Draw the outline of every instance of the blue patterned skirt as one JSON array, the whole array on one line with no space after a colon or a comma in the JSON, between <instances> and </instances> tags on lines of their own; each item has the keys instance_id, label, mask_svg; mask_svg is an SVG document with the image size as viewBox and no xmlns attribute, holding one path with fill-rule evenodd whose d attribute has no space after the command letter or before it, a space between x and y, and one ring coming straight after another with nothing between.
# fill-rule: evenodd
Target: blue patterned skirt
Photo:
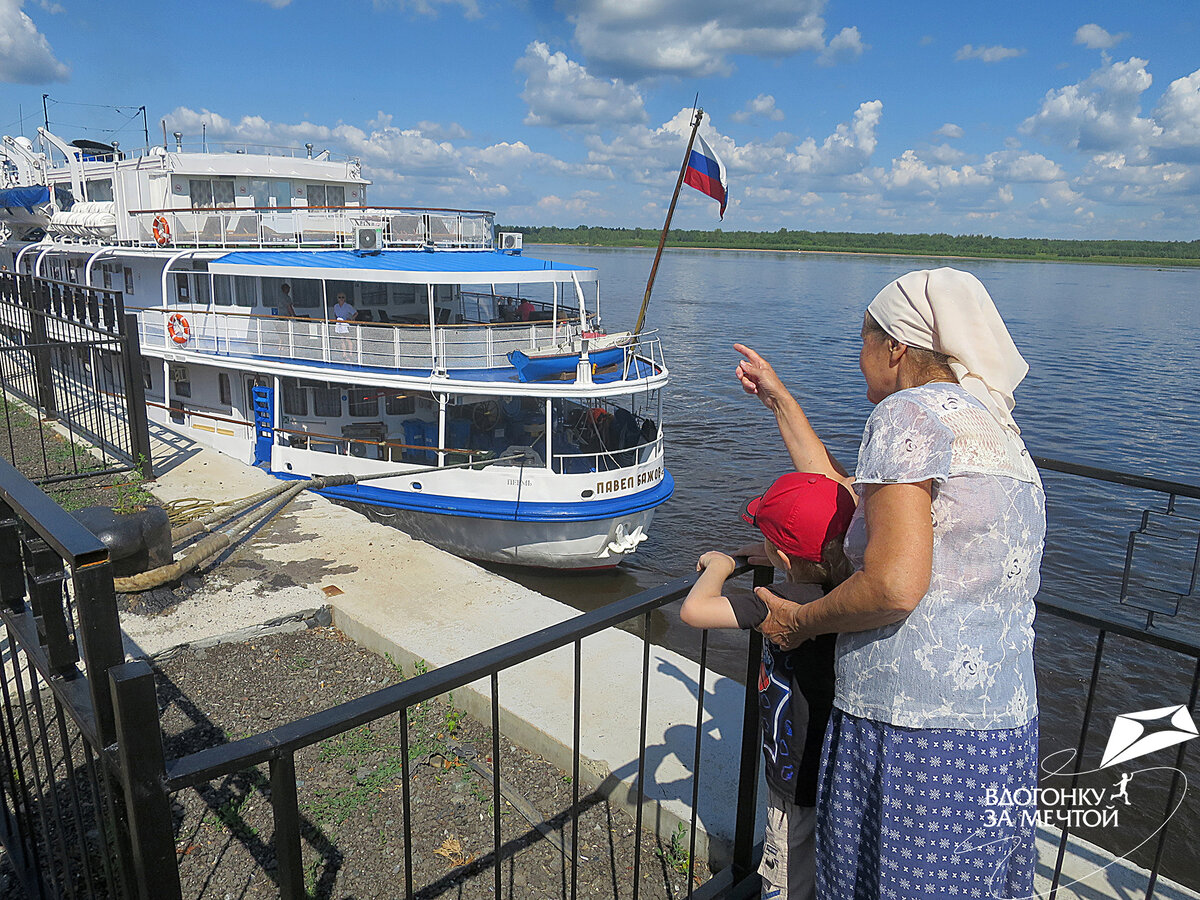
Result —
<instances>
[{"instance_id":1,"label":"blue patterned skirt","mask_svg":"<svg viewBox=\"0 0 1200 900\"><path fill-rule=\"evenodd\" d=\"M817 850L817 893L824 900L903 900L934 897L995 898L1028 898L1033 894L1034 822L1018 808L997 806L995 799L1016 790L1036 788L1038 719L1018 728L988 731L904 728L853 716L835 708L826 732L818 796Z\"/></svg>"}]
</instances>

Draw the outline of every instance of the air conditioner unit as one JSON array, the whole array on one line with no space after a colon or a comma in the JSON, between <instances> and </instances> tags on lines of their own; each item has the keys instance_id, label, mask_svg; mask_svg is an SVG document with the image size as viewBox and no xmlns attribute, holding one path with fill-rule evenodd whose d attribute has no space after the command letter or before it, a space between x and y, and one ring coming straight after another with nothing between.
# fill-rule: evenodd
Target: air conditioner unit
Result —
<instances>
[{"instance_id":1,"label":"air conditioner unit","mask_svg":"<svg viewBox=\"0 0 1200 900\"><path fill-rule=\"evenodd\" d=\"M501 233L498 235L499 243L499 248L504 251L508 251L521 252L523 236L521 233Z\"/></svg>"},{"instance_id":2,"label":"air conditioner unit","mask_svg":"<svg viewBox=\"0 0 1200 900\"><path fill-rule=\"evenodd\" d=\"M356 250L365 251L377 251L382 249L382 228L375 226L356 226L354 232Z\"/></svg>"},{"instance_id":3,"label":"air conditioner unit","mask_svg":"<svg viewBox=\"0 0 1200 900\"><path fill-rule=\"evenodd\" d=\"M189 380L189 374L186 366L169 366L170 380L173 382L185 382Z\"/></svg>"}]
</instances>

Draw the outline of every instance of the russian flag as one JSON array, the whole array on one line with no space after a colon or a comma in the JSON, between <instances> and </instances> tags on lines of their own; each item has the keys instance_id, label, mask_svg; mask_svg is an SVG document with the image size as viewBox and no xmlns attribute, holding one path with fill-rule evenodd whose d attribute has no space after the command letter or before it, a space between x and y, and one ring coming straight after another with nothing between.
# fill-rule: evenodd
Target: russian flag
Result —
<instances>
[{"instance_id":1,"label":"russian flag","mask_svg":"<svg viewBox=\"0 0 1200 900\"><path fill-rule=\"evenodd\" d=\"M720 216L722 220L727 204L727 179L725 166L716 153L698 133L688 161L684 180L687 184L718 201L720 205Z\"/></svg>"}]
</instances>

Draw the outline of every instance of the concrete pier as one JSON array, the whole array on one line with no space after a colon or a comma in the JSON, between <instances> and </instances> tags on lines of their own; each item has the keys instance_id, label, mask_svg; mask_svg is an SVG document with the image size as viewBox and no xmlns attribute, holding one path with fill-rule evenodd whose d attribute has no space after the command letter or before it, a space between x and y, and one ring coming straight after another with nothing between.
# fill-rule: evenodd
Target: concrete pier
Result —
<instances>
[{"instance_id":1,"label":"concrete pier","mask_svg":"<svg viewBox=\"0 0 1200 900\"><path fill-rule=\"evenodd\" d=\"M311 494L304 494L206 576L192 597L162 615L123 617L128 652L134 656L156 655L173 647L253 635L267 621L292 618L296 623L329 605L333 623L360 644L387 655L411 674L419 660L433 669L578 615L575 610ZM597 788L632 811L636 799L643 642L624 631L612 629L582 642L581 788ZM690 816L698 666L673 651L651 647L644 822L665 837ZM498 684L501 728L508 739L571 771L574 662L571 647L500 674ZM699 821L710 840L698 840L698 853L722 864L733 829L743 690L734 680L711 674L706 677ZM276 483L269 475L152 425L158 481L149 488L164 502L190 496L223 501L243 497ZM1062 900L1136 896L1145 891L1147 873L1083 841L1072 838L1058 895ZM454 702L481 721L490 721L490 689L486 680L454 693ZM1057 833L1039 833L1038 891L1046 891L1057 852ZM1176 900L1200 895L1160 879L1155 896Z\"/></svg>"}]
</instances>

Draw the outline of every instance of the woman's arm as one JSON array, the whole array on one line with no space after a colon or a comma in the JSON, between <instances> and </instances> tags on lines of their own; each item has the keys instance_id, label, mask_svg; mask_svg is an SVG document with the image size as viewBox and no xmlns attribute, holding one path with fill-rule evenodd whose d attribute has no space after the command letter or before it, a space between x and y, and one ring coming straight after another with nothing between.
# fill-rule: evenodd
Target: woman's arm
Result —
<instances>
[{"instance_id":1,"label":"woman's arm","mask_svg":"<svg viewBox=\"0 0 1200 900\"><path fill-rule=\"evenodd\" d=\"M752 349L736 343L733 348L745 357L738 365L735 373L745 392L756 396L775 415L778 427L796 471L824 474L847 485L852 481L845 469L832 456L811 426L799 404L783 384L771 365Z\"/></svg>"},{"instance_id":2,"label":"woman's arm","mask_svg":"<svg viewBox=\"0 0 1200 900\"><path fill-rule=\"evenodd\" d=\"M862 497L868 537L862 568L825 596L801 606L774 595L768 588L758 588L756 594L768 607L770 613L758 629L776 644L788 650L819 634L863 631L900 621L907 617L929 590L932 567L932 481L905 483L866 486Z\"/></svg>"}]
</instances>

